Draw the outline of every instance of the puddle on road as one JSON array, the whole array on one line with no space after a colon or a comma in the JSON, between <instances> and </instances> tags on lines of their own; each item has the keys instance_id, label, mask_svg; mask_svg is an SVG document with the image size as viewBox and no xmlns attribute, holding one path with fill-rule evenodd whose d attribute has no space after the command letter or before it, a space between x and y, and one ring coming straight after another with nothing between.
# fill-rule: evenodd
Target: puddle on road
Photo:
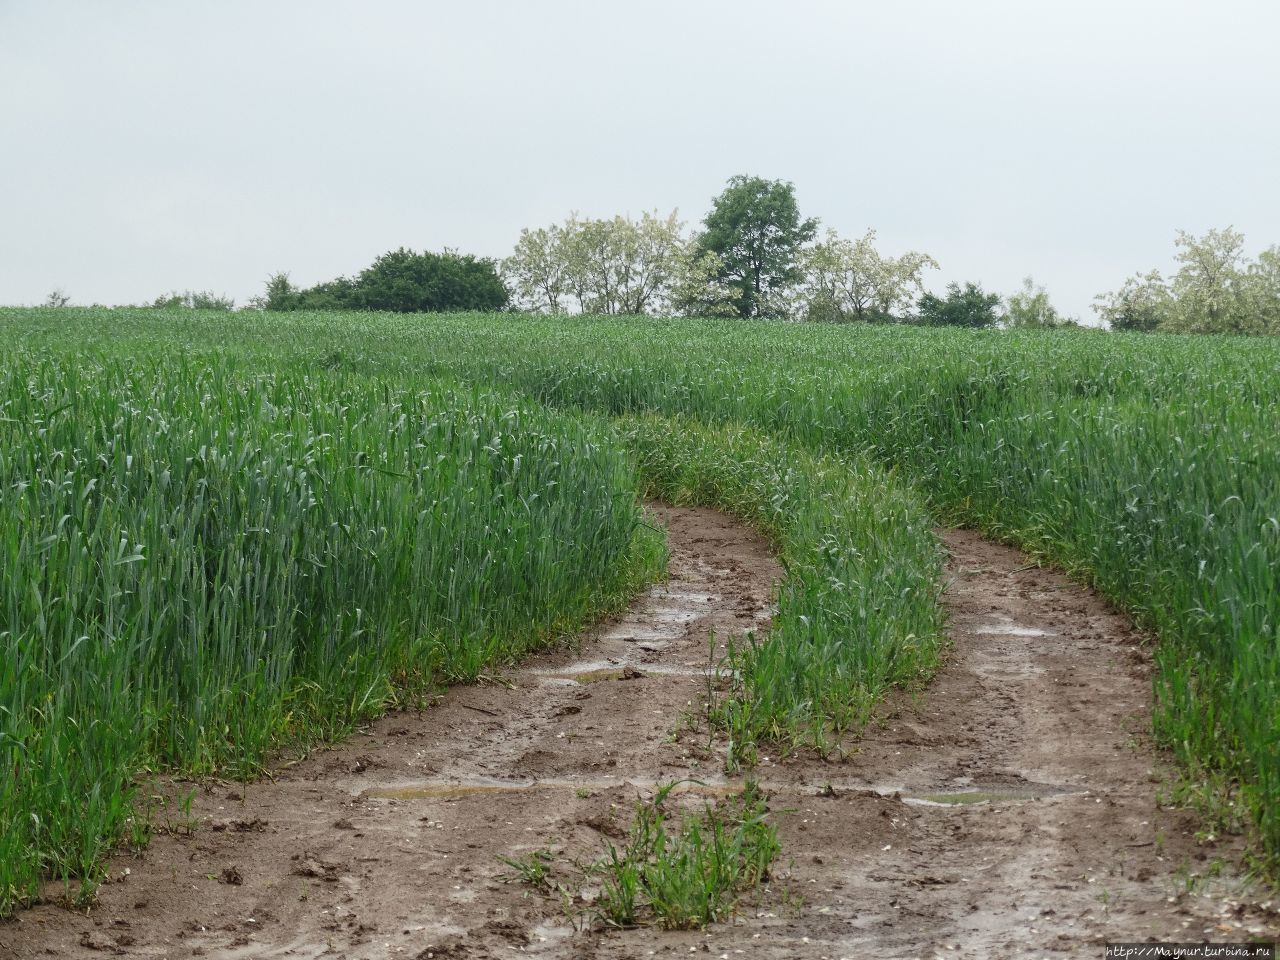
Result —
<instances>
[{"instance_id":1,"label":"puddle on road","mask_svg":"<svg viewBox=\"0 0 1280 960\"><path fill-rule=\"evenodd\" d=\"M985 624L974 628L973 632L977 634L1014 636L1029 637L1055 636L1051 631L1008 623L996 623L994 624Z\"/></svg>"},{"instance_id":2,"label":"puddle on road","mask_svg":"<svg viewBox=\"0 0 1280 960\"><path fill-rule=\"evenodd\" d=\"M360 792L360 796L372 799L415 800L422 799L443 799L448 800L479 796L525 792L539 790L568 790L593 792L625 787L648 791L656 790L670 782L644 779L580 780L519 780L513 781L478 779L460 782L431 782L394 786L368 788ZM681 781L669 791L672 796L689 795L719 798L737 795L744 790L744 785L736 783Z\"/></svg>"},{"instance_id":3,"label":"puddle on road","mask_svg":"<svg viewBox=\"0 0 1280 960\"><path fill-rule=\"evenodd\" d=\"M650 596L654 598L705 604L721 599L720 595L709 593L658 588L651 592Z\"/></svg>"},{"instance_id":4,"label":"puddle on road","mask_svg":"<svg viewBox=\"0 0 1280 960\"><path fill-rule=\"evenodd\" d=\"M1048 798L1082 794L1088 791L1050 784L1045 784L1028 781L1023 783L993 785L988 787L970 786L960 789L929 792L919 790L902 791L902 799L909 804L924 806L962 806L992 803L1011 803L1028 802Z\"/></svg>"},{"instance_id":5,"label":"puddle on road","mask_svg":"<svg viewBox=\"0 0 1280 960\"><path fill-rule=\"evenodd\" d=\"M662 623L685 624L697 619L704 615L701 611L690 611L684 608L668 606L663 606L644 611L644 618L652 619Z\"/></svg>"},{"instance_id":6,"label":"puddle on road","mask_svg":"<svg viewBox=\"0 0 1280 960\"><path fill-rule=\"evenodd\" d=\"M706 673L706 667L673 664L619 663L604 660L577 663L555 669L541 669L530 671L533 676L545 682L554 682L586 684L612 680L621 680L627 669L635 670L644 675L654 675L688 677L703 677Z\"/></svg>"},{"instance_id":7,"label":"puddle on road","mask_svg":"<svg viewBox=\"0 0 1280 960\"><path fill-rule=\"evenodd\" d=\"M576 683L584 685L606 681L621 680L624 676L624 669L598 669L578 672L570 674L563 679L570 679Z\"/></svg>"},{"instance_id":8,"label":"puddle on road","mask_svg":"<svg viewBox=\"0 0 1280 960\"><path fill-rule=\"evenodd\" d=\"M668 627L645 624L623 623L611 628L601 635L601 639L606 640L640 641L647 640L671 640L679 638L683 631L678 627Z\"/></svg>"},{"instance_id":9,"label":"puddle on road","mask_svg":"<svg viewBox=\"0 0 1280 960\"><path fill-rule=\"evenodd\" d=\"M705 610L689 609L700 604L704 605L717 598L710 594L660 592L650 594L647 601L620 622L607 629L600 635L602 640L620 640L628 642L650 640L675 640L682 636L689 625L705 616Z\"/></svg>"},{"instance_id":10,"label":"puddle on road","mask_svg":"<svg viewBox=\"0 0 1280 960\"><path fill-rule=\"evenodd\" d=\"M367 798L404 800L437 799L449 800L477 796L545 790L559 791L572 790L580 794L625 787L652 792L671 782L644 778L510 780L474 778L461 781L430 781L364 789L359 795ZM904 789L898 786L843 782L829 785L834 794L869 792L885 797L896 797L906 804L924 807L951 807L1001 803L1016 803L1087 794L1087 790L1033 782L937 791ZM745 789L745 783L712 780L679 781L671 791L672 795L690 795L719 798L737 795ZM758 784L765 792L806 790L800 784L762 782Z\"/></svg>"},{"instance_id":11,"label":"puddle on road","mask_svg":"<svg viewBox=\"0 0 1280 960\"><path fill-rule=\"evenodd\" d=\"M1000 802L1013 802L1034 800L1038 797L1021 793L1014 793L994 791L965 791L967 792L923 794L915 796L903 796L906 802L924 805L943 806L953 806Z\"/></svg>"}]
</instances>

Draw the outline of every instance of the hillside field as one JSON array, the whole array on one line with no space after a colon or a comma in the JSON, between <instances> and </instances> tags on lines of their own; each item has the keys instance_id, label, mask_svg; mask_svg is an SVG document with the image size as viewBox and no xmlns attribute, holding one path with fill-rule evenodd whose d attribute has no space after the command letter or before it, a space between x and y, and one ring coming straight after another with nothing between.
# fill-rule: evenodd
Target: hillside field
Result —
<instances>
[{"instance_id":1,"label":"hillside field","mask_svg":"<svg viewBox=\"0 0 1280 960\"><path fill-rule=\"evenodd\" d=\"M922 689L944 650L938 525L969 526L1067 571L1131 614L1155 637L1154 730L1215 817L1247 823L1272 870L1280 859L1280 350L1275 340L1106 334L1093 331L1010 332L625 318L0 308L0 914L35 897L42 877L93 883L107 851L143 839L137 788L153 770L249 778L278 754L342 735L364 719L490 669L614 610L662 569L663 546L641 511L642 497L715 506L742 517L770 538L786 570L768 640L732 653L738 682L718 710L734 763L750 768L762 743L826 752L865 724L888 687Z\"/></svg>"}]
</instances>

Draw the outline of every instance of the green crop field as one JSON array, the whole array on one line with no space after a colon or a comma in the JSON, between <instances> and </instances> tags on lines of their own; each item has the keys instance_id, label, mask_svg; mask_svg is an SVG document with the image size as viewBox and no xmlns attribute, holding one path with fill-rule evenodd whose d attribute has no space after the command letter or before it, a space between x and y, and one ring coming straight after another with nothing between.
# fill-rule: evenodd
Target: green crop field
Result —
<instances>
[{"instance_id":1,"label":"green crop field","mask_svg":"<svg viewBox=\"0 0 1280 960\"><path fill-rule=\"evenodd\" d=\"M0 890L0 911L30 897L41 875L92 879L105 851L127 836L134 783L149 768L250 775L279 747L340 734L354 722L440 682L467 678L605 610L655 571L661 550L640 519L638 495L717 505L743 516L772 537L788 568L774 630L765 642L734 651L741 681L716 714L742 763L762 739L827 748L841 730L857 728L887 685L919 683L938 655L940 553L931 524L965 524L1015 543L1088 581L1156 634L1155 731L1194 779L1243 802L1265 855L1280 856L1280 343L1255 339L1110 335L1085 330L1015 333L713 321L486 315L275 314L129 310L0 310Z\"/></svg>"}]
</instances>

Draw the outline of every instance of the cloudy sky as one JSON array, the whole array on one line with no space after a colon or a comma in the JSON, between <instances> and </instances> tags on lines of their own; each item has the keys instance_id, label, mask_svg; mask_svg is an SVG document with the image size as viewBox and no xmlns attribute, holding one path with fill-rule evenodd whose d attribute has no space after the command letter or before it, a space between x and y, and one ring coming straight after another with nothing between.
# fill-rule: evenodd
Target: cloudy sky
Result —
<instances>
[{"instance_id":1,"label":"cloudy sky","mask_svg":"<svg viewBox=\"0 0 1280 960\"><path fill-rule=\"evenodd\" d=\"M731 174L746 173L794 181L802 210L847 235L875 227L886 253L919 248L942 262L929 285L971 279L1005 293L1031 273L1068 312L1090 318L1091 298L1136 270L1171 264L1173 232L1232 224L1245 233L1251 253L1280 240L1280 5L1271 0L942 0L927 2L700 0L632 2L549 0L239 2L0 0L0 303L32 303L59 286L77 302L141 302L169 289L212 289L245 301L277 269L306 284L357 271L381 252L401 245L505 256L522 227L550 223L575 210L589 217L675 208L695 223Z\"/></svg>"}]
</instances>

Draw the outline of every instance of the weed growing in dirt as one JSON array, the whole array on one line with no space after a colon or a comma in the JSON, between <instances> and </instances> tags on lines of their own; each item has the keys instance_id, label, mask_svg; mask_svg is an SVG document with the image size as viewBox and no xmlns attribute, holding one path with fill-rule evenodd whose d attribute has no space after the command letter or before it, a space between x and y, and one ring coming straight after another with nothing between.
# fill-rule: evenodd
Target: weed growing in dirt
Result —
<instances>
[{"instance_id":1,"label":"weed growing in dirt","mask_svg":"<svg viewBox=\"0 0 1280 960\"><path fill-rule=\"evenodd\" d=\"M576 929L591 924L627 928L652 922L669 929L697 929L727 916L744 893L766 880L779 848L776 830L767 820L766 797L749 781L740 794L716 802L691 815L670 810L672 795L680 786L698 781L677 781L661 786L651 799L638 801L626 841L619 845L606 841L604 854L591 862L559 860L543 848L518 857L498 857L510 871L498 879L528 885L545 896L558 900L566 918Z\"/></svg>"},{"instance_id":2,"label":"weed growing in dirt","mask_svg":"<svg viewBox=\"0 0 1280 960\"><path fill-rule=\"evenodd\" d=\"M537 849L521 857L510 858L499 856L499 861L511 869L512 873L498 878L503 881L524 883L539 889L548 890L553 889L549 868L553 858L550 852L544 849Z\"/></svg>"},{"instance_id":3,"label":"weed growing in dirt","mask_svg":"<svg viewBox=\"0 0 1280 960\"><path fill-rule=\"evenodd\" d=\"M754 784L748 783L742 794L713 805L708 804L699 816L675 818L664 806L677 782L661 787L651 800L638 803L628 838L621 848L608 842L605 855L594 867L602 877L602 888L593 910L600 923L628 928L650 918L668 929L686 929L704 926L724 917L733 907L741 893L765 880L779 847L775 828L767 822L765 798Z\"/></svg>"}]
</instances>

